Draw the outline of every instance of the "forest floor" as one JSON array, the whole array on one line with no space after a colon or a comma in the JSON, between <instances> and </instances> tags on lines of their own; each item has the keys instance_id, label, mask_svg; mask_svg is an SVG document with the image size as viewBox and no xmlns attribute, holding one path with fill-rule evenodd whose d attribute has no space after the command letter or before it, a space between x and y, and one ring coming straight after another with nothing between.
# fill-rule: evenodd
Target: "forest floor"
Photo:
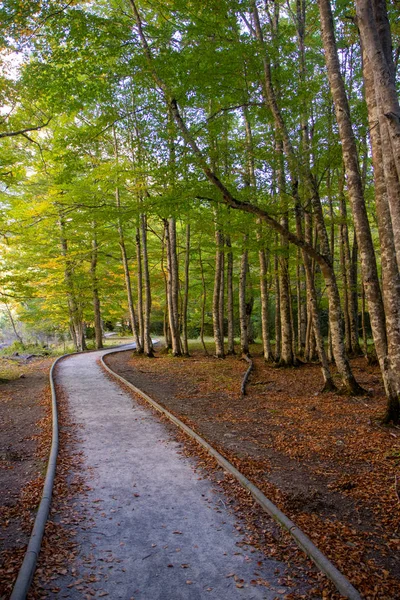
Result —
<instances>
[{"instance_id":1,"label":"forest floor","mask_svg":"<svg viewBox=\"0 0 400 600\"><path fill-rule=\"evenodd\" d=\"M136 356L127 350L108 358L110 366L173 412L205 438L233 463L310 536L322 551L345 573L366 599L387 600L400 597L400 501L396 478L400 476L400 428L380 426L378 418L384 411L385 401L378 368L367 365L362 357L351 362L358 382L369 392L365 397L354 398L331 393L321 394L322 381L318 365L302 365L295 369L278 369L264 363L257 348L253 348L255 366L245 398L240 395L241 382L248 365L235 356L221 361L193 349L191 358L173 358L159 350L154 361ZM0 598L6 598L19 567L32 523L32 518L42 491L43 477L51 439L51 418L48 373L52 359L34 359L26 364L0 358L0 407L1 413L0 442L0 569L1 575ZM242 503L240 510L261 546L263 537L270 550L285 544L276 532L274 540L267 539L260 516L248 496L236 491ZM194 443L186 442L188 452L198 454L204 466L213 463ZM227 481L227 487L241 489L232 481ZM318 596L330 597L323 590ZM60 531L53 534L60 540Z\"/></svg>"},{"instance_id":2,"label":"forest floor","mask_svg":"<svg viewBox=\"0 0 400 600\"><path fill-rule=\"evenodd\" d=\"M42 493L45 472L51 441L51 407L48 374L54 358L34 358L27 361L23 359L0 357L0 550L0 598L6 598L20 567L32 527L34 513Z\"/></svg>"},{"instance_id":3,"label":"forest floor","mask_svg":"<svg viewBox=\"0 0 400 600\"><path fill-rule=\"evenodd\" d=\"M352 360L355 377L368 393L362 397L350 397L336 393L321 393L322 379L318 365L304 365L290 369L277 368L265 363L258 348L253 348L254 369L245 398L241 397L241 382L248 365L237 357L218 360L198 350L192 351L191 358L175 358L159 350L153 360L123 352L108 357L107 362L112 368L184 421L224 455L254 483L296 523L351 581L367 600L400 598L400 501L397 480L400 476L400 428L380 426L379 417L384 412L385 399L378 368L367 364L363 358ZM247 513L252 528L260 534L259 517L252 509ZM188 452L200 452L188 442Z\"/></svg>"}]
</instances>

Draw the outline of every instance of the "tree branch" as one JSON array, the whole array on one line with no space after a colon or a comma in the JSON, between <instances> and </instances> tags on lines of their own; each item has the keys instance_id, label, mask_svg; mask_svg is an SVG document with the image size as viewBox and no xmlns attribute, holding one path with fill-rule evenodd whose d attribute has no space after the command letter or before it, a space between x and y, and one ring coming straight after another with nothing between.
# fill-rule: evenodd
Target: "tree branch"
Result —
<instances>
[{"instance_id":1,"label":"tree branch","mask_svg":"<svg viewBox=\"0 0 400 600\"><path fill-rule=\"evenodd\" d=\"M22 135L26 134L27 132L36 131L37 131L48 125L52 118L51 116L46 122L38 126L34 127L30 127L20 130L9 132L4 132L0 133L0 138L11 137ZM29 136L24 136L27 137Z\"/></svg>"},{"instance_id":2,"label":"tree branch","mask_svg":"<svg viewBox=\"0 0 400 600\"><path fill-rule=\"evenodd\" d=\"M300 237L290 231L278 221L271 216L267 211L254 204L237 199L228 189L209 166L204 156L197 143L182 117L176 100L165 83L155 71L153 59L149 45L143 31L141 19L134 0L130 0L137 26L142 46L151 71L152 76L158 87L162 90L166 102L170 110L178 129L187 145L191 148L196 159L203 172L209 181L218 189L222 196L224 203L234 209L236 209L256 215L270 226L287 240L305 251L310 256L316 260L323 270L331 272L333 268L330 257L320 253L309 243Z\"/></svg>"}]
</instances>

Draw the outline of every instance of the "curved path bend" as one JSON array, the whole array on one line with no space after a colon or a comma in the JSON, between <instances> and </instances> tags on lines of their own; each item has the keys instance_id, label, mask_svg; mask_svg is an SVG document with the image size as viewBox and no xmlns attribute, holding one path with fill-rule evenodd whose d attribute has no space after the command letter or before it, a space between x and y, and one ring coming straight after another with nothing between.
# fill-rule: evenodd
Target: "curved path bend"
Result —
<instances>
[{"instance_id":1,"label":"curved path bend","mask_svg":"<svg viewBox=\"0 0 400 600\"><path fill-rule=\"evenodd\" d=\"M50 597L78 599L91 597L130 600L232 599L239 598L249 600L281 598L290 591L279 584L278 578L284 574L285 565L266 558L245 544L243 536L235 527L237 520L226 508L226 500L216 485L196 469L194 460L183 455L179 444L165 425L150 411L136 403L130 394L108 378L96 361L104 351L68 357L57 368L56 381L66 395L72 422L78 426L79 441L77 451L82 453L83 461L81 474L90 490L73 499L74 509L80 519L75 528L79 552L69 566L67 574L52 581L49 591ZM256 579L268 581L267 586L253 584ZM61 588L57 594L50 592L54 588Z\"/></svg>"}]
</instances>

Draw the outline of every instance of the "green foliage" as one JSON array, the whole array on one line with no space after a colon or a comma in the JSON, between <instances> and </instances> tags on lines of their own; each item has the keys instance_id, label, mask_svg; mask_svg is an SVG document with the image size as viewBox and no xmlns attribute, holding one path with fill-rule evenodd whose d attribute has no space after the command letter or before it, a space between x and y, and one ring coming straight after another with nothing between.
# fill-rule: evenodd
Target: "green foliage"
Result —
<instances>
[{"instance_id":1,"label":"green foliage","mask_svg":"<svg viewBox=\"0 0 400 600\"><path fill-rule=\"evenodd\" d=\"M162 333L162 314L165 308L165 254L162 249L163 219L177 218L179 259L182 279L185 225L191 223L189 334L198 337L204 287L199 272L200 250L203 264L206 292L206 333L212 335L211 311L215 253L214 234L216 225L231 238L234 257L234 292L237 299L239 266L244 234L248 233L252 286L256 297L253 324L256 335L260 335L258 250L265 248L280 257L289 253L290 278L296 281L295 249L282 248L281 240L264 227L256 234L258 227L253 216L227 209L195 160L193 153L173 125L140 43L129 2L86 1L69 3L7 1L0 8L0 39L8 52L19 50L20 73L0 78L0 100L7 110L1 117L0 131L14 131L50 122L42 130L0 139L0 292L11 296L18 307L18 318L33 332L66 335L69 325L66 271L70 274L82 318L92 336L94 319L91 279L92 242L96 235L98 246L97 276L103 319L124 329L128 314L118 229L122 227L137 301L136 235L140 214L147 214L149 254L154 318L152 331ZM310 165L322 199L328 227L340 227L338 199L342 157L322 52L317 3L307 4L305 45L306 71L301 74L295 2L276 2L281 11L278 30L273 28L270 14L259 5L266 45L262 49L245 23L250 21L249 3L236 1L172 1L138 4L154 61L153 67L169 87L199 147L226 186L242 201L258 204L280 220L283 206L277 192L278 158L273 120L261 94L264 52L271 61L273 82L292 143L300 175L299 195L304 211L310 211L310 189L302 173L306 151L301 136L304 114L308 120ZM346 0L334 3L338 38L361 156L366 156L366 199L374 222L373 183L368 151L366 109L362 94L361 61L356 29L349 18L353 6ZM251 128L256 187L248 183L248 145L243 114L245 108ZM288 175L285 182L290 230L295 231L293 203ZM274 316L273 260L269 262L271 322ZM320 272L315 274L322 310L327 306ZM116 187L119 192L120 209L116 207ZM335 247L335 266L340 257ZM67 250L61 248L64 234ZM329 212L329 201L333 208L333 219Z\"/></svg>"}]
</instances>

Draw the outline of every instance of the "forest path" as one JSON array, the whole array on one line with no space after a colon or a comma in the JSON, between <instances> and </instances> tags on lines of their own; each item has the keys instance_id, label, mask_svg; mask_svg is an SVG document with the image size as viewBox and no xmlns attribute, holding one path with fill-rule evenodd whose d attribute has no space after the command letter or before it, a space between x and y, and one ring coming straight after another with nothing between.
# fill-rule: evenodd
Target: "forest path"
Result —
<instances>
[{"instance_id":1,"label":"forest path","mask_svg":"<svg viewBox=\"0 0 400 600\"><path fill-rule=\"evenodd\" d=\"M67 574L52 581L48 589L60 588L57 598L109 597L113 599L155 600L212 598L220 600L233 598L273 600L286 592L276 579L284 574L285 565L266 558L244 543L243 534L236 531L237 520L225 507L227 500L203 472L196 469L195 461L181 453L181 444L175 440L172 431L150 411L136 403L130 394L106 376L97 361L104 351L72 356L60 362L56 375L56 381L66 395L70 415L80 438L73 452L82 453L82 464L79 474L90 489L71 500L77 517L76 540L79 550L75 559L71 561ZM255 579L267 580L268 587L253 584Z\"/></svg>"}]
</instances>

